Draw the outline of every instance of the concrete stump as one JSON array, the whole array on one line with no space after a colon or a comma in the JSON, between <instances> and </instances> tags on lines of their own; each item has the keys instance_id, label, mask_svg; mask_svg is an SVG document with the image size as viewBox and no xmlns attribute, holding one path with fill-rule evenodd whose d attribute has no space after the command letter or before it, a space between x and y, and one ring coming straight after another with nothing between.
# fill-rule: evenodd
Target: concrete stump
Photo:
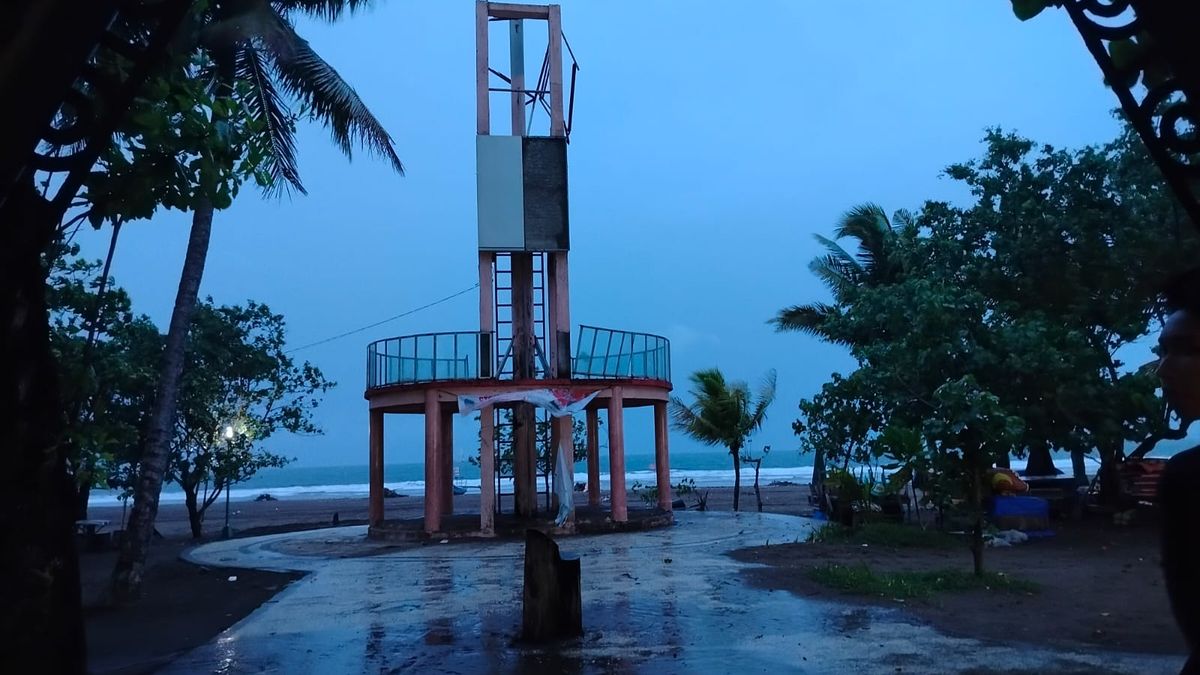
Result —
<instances>
[{"instance_id":1,"label":"concrete stump","mask_svg":"<svg viewBox=\"0 0 1200 675\"><path fill-rule=\"evenodd\" d=\"M529 529L526 535L526 548L524 566L523 620L521 638L530 642L544 642L582 636L582 616L580 560L575 557L564 558L560 553L558 545L548 536L540 531Z\"/></svg>"}]
</instances>

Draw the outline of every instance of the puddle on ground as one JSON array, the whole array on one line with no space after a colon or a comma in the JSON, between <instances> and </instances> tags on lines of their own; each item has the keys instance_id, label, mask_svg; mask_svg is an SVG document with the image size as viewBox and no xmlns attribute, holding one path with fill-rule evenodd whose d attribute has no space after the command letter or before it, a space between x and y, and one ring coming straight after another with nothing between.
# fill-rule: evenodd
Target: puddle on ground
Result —
<instances>
[{"instance_id":1,"label":"puddle on ground","mask_svg":"<svg viewBox=\"0 0 1200 675\"><path fill-rule=\"evenodd\" d=\"M871 625L871 611L865 608L857 608L843 611L834 614L830 620L830 624L836 632L847 634L862 631L868 629Z\"/></svg>"}]
</instances>

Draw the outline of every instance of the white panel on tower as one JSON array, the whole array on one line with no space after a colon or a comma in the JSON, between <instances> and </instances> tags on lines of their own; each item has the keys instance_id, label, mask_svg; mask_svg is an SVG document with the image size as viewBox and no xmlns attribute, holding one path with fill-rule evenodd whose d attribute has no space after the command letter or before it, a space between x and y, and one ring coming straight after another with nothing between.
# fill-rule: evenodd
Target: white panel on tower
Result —
<instances>
[{"instance_id":1,"label":"white panel on tower","mask_svg":"<svg viewBox=\"0 0 1200 675\"><path fill-rule=\"evenodd\" d=\"M477 177L478 229L479 249L497 251L519 251L524 249L524 212L522 138L518 136L503 136L479 135L477 139Z\"/></svg>"}]
</instances>

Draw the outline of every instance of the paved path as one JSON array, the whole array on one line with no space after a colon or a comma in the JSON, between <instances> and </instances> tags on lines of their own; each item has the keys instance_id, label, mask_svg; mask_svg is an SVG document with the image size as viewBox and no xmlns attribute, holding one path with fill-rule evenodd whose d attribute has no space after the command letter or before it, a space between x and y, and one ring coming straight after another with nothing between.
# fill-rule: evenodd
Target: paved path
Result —
<instances>
[{"instance_id":1,"label":"paved path","mask_svg":"<svg viewBox=\"0 0 1200 675\"><path fill-rule=\"evenodd\" d=\"M786 593L749 588L738 576L743 565L722 554L736 548L804 539L810 525L806 519L776 514L682 512L675 527L658 531L561 539L562 550L582 555L585 637L552 650L513 644L520 621L522 543L486 542L388 546L365 541L363 526L215 542L190 551L189 559L199 564L312 571L213 641L174 661L164 672L279 673L674 673L945 673L949 672L1178 673L1181 658L1101 652L1069 652L946 637L893 611L811 601Z\"/></svg>"}]
</instances>

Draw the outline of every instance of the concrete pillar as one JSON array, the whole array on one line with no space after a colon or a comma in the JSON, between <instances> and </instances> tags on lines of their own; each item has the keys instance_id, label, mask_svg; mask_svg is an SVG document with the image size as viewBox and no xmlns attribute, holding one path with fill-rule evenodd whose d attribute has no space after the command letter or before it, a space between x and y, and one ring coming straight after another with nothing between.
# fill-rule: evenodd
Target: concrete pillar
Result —
<instances>
[{"instance_id":1,"label":"concrete pillar","mask_svg":"<svg viewBox=\"0 0 1200 675\"><path fill-rule=\"evenodd\" d=\"M481 482L480 515L480 529L484 534L494 534L495 494L495 452L494 429L494 409L490 406L486 406L480 412L481 431L480 436L481 449L480 454Z\"/></svg>"},{"instance_id":2,"label":"concrete pillar","mask_svg":"<svg viewBox=\"0 0 1200 675\"><path fill-rule=\"evenodd\" d=\"M548 325L552 327L548 332L547 347L550 353L551 378L569 379L571 375L571 357L568 262L567 251L545 253L548 269L546 274L547 288Z\"/></svg>"},{"instance_id":3,"label":"concrete pillar","mask_svg":"<svg viewBox=\"0 0 1200 675\"><path fill-rule=\"evenodd\" d=\"M479 256L479 324L481 333L487 334L480 346L478 372L481 376L485 375L490 378L496 377L496 367L498 363L498 356L495 352L496 341L495 337L494 270L495 253L488 251L480 251Z\"/></svg>"},{"instance_id":4,"label":"concrete pillar","mask_svg":"<svg viewBox=\"0 0 1200 675\"><path fill-rule=\"evenodd\" d=\"M655 402L653 406L655 439L655 461L658 497L658 505L662 510L672 511L672 502L669 467L667 402Z\"/></svg>"},{"instance_id":5,"label":"concrete pillar","mask_svg":"<svg viewBox=\"0 0 1200 675\"><path fill-rule=\"evenodd\" d=\"M442 515L451 515L454 511L453 503L454 499L453 487L454 481L453 428L453 412L450 408L441 412L440 426L441 432L439 449L442 455L442 481L443 485L442 504Z\"/></svg>"},{"instance_id":6,"label":"concrete pillar","mask_svg":"<svg viewBox=\"0 0 1200 675\"><path fill-rule=\"evenodd\" d=\"M537 512L537 477L536 412L532 404L518 403L513 406L513 425L511 431L513 442L513 464L516 515L525 518L532 517Z\"/></svg>"},{"instance_id":7,"label":"concrete pillar","mask_svg":"<svg viewBox=\"0 0 1200 675\"><path fill-rule=\"evenodd\" d=\"M589 506L600 506L600 469L599 446L599 421L598 410L590 407L586 412L587 464L587 489Z\"/></svg>"},{"instance_id":8,"label":"concrete pillar","mask_svg":"<svg viewBox=\"0 0 1200 675\"><path fill-rule=\"evenodd\" d=\"M614 522L627 522L627 498L625 482L625 468L623 422L623 393L621 387L617 386L611 388L608 410L610 477L610 491L611 517Z\"/></svg>"},{"instance_id":9,"label":"concrete pillar","mask_svg":"<svg viewBox=\"0 0 1200 675\"><path fill-rule=\"evenodd\" d=\"M383 443L384 439L383 410L369 410L369 523L374 526L384 522L384 456Z\"/></svg>"},{"instance_id":10,"label":"concrete pillar","mask_svg":"<svg viewBox=\"0 0 1200 675\"><path fill-rule=\"evenodd\" d=\"M436 390L431 388L424 391L425 405L424 417L425 435L425 473L424 528L427 533L440 532L443 501L441 494L444 486L441 476L443 469L439 449L441 442L441 419Z\"/></svg>"}]
</instances>

